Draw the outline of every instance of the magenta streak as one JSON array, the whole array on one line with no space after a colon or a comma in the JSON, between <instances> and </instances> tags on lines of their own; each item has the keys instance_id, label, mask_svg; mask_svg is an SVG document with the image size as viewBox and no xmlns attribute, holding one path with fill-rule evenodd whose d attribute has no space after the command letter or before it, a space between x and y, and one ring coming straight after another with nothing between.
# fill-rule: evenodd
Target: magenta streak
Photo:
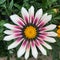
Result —
<instances>
[{"instance_id":1,"label":"magenta streak","mask_svg":"<svg viewBox=\"0 0 60 60\"><path fill-rule=\"evenodd\" d=\"M19 26L15 26L16 29L20 29L20 27Z\"/></svg>"},{"instance_id":2,"label":"magenta streak","mask_svg":"<svg viewBox=\"0 0 60 60\"><path fill-rule=\"evenodd\" d=\"M19 41L23 39L21 38L23 37L19 38L15 41L19 42Z\"/></svg>"},{"instance_id":3,"label":"magenta streak","mask_svg":"<svg viewBox=\"0 0 60 60\"><path fill-rule=\"evenodd\" d=\"M32 23L34 20L34 16L31 17Z\"/></svg>"},{"instance_id":4,"label":"magenta streak","mask_svg":"<svg viewBox=\"0 0 60 60\"><path fill-rule=\"evenodd\" d=\"M18 22L22 27L23 25L23 23L19 21Z\"/></svg>"},{"instance_id":5,"label":"magenta streak","mask_svg":"<svg viewBox=\"0 0 60 60\"><path fill-rule=\"evenodd\" d=\"M30 43L27 44L27 49L31 48L30 47Z\"/></svg>"},{"instance_id":6,"label":"magenta streak","mask_svg":"<svg viewBox=\"0 0 60 60\"><path fill-rule=\"evenodd\" d=\"M28 18L28 17L25 16L25 20L27 24L29 19Z\"/></svg>"},{"instance_id":7,"label":"magenta streak","mask_svg":"<svg viewBox=\"0 0 60 60\"><path fill-rule=\"evenodd\" d=\"M44 40L38 39L39 43L42 44Z\"/></svg>"},{"instance_id":8,"label":"magenta streak","mask_svg":"<svg viewBox=\"0 0 60 60\"><path fill-rule=\"evenodd\" d=\"M35 43L38 47L39 45L39 41L37 40L35 40Z\"/></svg>"},{"instance_id":9,"label":"magenta streak","mask_svg":"<svg viewBox=\"0 0 60 60\"><path fill-rule=\"evenodd\" d=\"M21 17L20 19L23 23L24 26L25 22L24 21Z\"/></svg>"},{"instance_id":10,"label":"magenta streak","mask_svg":"<svg viewBox=\"0 0 60 60\"><path fill-rule=\"evenodd\" d=\"M22 35L20 33L18 34L13 35L16 37L20 37Z\"/></svg>"},{"instance_id":11,"label":"magenta streak","mask_svg":"<svg viewBox=\"0 0 60 60\"><path fill-rule=\"evenodd\" d=\"M47 29L44 27L38 29L41 31L45 31Z\"/></svg>"},{"instance_id":12,"label":"magenta streak","mask_svg":"<svg viewBox=\"0 0 60 60\"><path fill-rule=\"evenodd\" d=\"M23 40L22 46L26 46L27 42L26 39L24 42Z\"/></svg>"},{"instance_id":13,"label":"magenta streak","mask_svg":"<svg viewBox=\"0 0 60 60\"><path fill-rule=\"evenodd\" d=\"M39 35L43 35L47 36L48 34L45 32L43 32Z\"/></svg>"},{"instance_id":14,"label":"magenta streak","mask_svg":"<svg viewBox=\"0 0 60 60\"><path fill-rule=\"evenodd\" d=\"M34 41L31 41L32 47L34 47Z\"/></svg>"},{"instance_id":15,"label":"magenta streak","mask_svg":"<svg viewBox=\"0 0 60 60\"><path fill-rule=\"evenodd\" d=\"M44 22L42 21L40 21L38 25L38 27L43 27L44 26Z\"/></svg>"},{"instance_id":16,"label":"magenta streak","mask_svg":"<svg viewBox=\"0 0 60 60\"><path fill-rule=\"evenodd\" d=\"M17 33L21 32L21 30L15 30L12 32Z\"/></svg>"},{"instance_id":17,"label":"magenta streak","mask_svg":"<svg viewBox=\"0 0 60 60\"><path fill-rule=\"evenodd\" d=\"M40 35L39 38L44 39L45 39L45 35Z\"/></svg>"},{"instance_id":18,"label":"magenta streak","mask_svg":"<svg viewBox=\"0 0 60 60\"><path fill-rule=\"evenodd\" d=\"M21 19L20 17L19 19L23 21L22 17Z\"/></svg>"},{"instance_id":19,"label":"magenta streak","mask_svg":"<svg viewBox=\"0 0 60 60\"><path fill-rule=\"evenodd\" d=\"M34 24L36 24L38 19L37 17L34 21Z\"/></svg>"}]
</instances>

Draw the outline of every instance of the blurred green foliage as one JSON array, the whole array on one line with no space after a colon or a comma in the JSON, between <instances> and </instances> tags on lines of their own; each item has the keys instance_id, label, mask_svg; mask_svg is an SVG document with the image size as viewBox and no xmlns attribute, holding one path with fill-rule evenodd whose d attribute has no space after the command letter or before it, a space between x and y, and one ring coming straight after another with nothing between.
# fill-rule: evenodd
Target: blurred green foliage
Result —
<instances>
[{"instance_id":1,"label":"blurred green foliage","mask_svg":"<svg viewBox=\"0 0 60 60\"><path fill-rule=\"evenodd\" d=\"M60 0L0 0L0 57L7 56L8 57L7 60L9 60L9 58L13 53L14 52L15 54L17 49L11 50L9 50L8 52L7 47L10 42L7 42L3 41L4 36L5 36L3 32L5 29L5 27L3 25L8 22L12 23L11 22L9 16L13 14L17 14L21 16L21 12L20 11L23 6L28 9L31 8L29 7L33 5L35 8L35 12L40 8L42 8L45 14L46 11L47 13L48 11L48 13L53 15L53 17L50 23L52 23L58 25L60 24ZM57 42L53 44L50 44L53 46L53 50L50 52L53 54L51 54L53 58L53 60L60 60L59 54L60 50L60 38L56 38L56 40ZM58 12L55 12L55 10L53 9L58 9L56 10ZM11 52L12 52L12 53L11 54ZM48 53L49 55L49 52ZM17 58L17 60L18 60L18 59Z\"/></svg>"}]
</instances>

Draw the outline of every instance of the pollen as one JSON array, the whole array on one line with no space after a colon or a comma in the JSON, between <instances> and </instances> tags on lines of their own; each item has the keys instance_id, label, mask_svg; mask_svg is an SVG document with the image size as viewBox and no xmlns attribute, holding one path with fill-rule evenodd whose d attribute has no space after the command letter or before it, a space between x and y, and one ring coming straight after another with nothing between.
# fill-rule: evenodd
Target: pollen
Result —
<instances>
[{"instance_id":1,"label":"pollen","mask_svg":"<svg viewBox=\"0 0 60 60\"><path fill-rule=\"evenodd\" d=\"M26 38L31 39L35 38L37 34L37 32L36 28L32 26L29 26L25 28L24 33L26 37Z\"/></svg>"}]
</instances>

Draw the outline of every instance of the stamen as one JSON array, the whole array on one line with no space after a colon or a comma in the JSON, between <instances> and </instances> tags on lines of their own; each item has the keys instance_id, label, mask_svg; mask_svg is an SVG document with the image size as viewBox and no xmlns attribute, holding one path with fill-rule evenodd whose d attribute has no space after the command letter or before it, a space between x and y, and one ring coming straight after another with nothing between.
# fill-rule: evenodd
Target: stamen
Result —
<instances>
[{"instance_id":1,"label":"stamen","mask_svg":"<svg viewBox=\"0 0 60 60\"><path fill-rule=\"evenodd\" d=\"M35 27L31 26L27 26L24 30L24 36L25 34L26 38L31 39L35 38L37 34L37 31Z\"/></svg>"}]
</instances>

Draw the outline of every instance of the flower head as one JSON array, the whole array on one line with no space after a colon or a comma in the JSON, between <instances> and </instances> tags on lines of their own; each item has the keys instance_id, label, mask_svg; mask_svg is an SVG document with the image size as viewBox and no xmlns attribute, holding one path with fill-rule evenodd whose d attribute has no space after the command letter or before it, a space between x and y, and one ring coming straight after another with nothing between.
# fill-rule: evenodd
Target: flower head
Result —
<instances>
[{"instance_id":1,"label":"flower head","mask_svg":"<svg viewBox=\"0 0 60 60\"><path fill-rule=\"evenodd\" d=\"M37 49L38 48L41 52L43 55L47 55L47 51L46 50L43 46L44 46L48 49L52 49L52 47L47 43L46 42L46 41L52 43L56 42L57 41L53 38L58 35L54 32L52 30L56 28L56 25L52 24L51 24L47 26L44 26L51 20L52 16L53 15L48 15L47 13L43 14L43 10L41 9L38 10L34 16L34 8L35 7L31 6L28 12L24 7L22 7L21 12L23 19L17 15L15 14L10 16L11 19L13 23L17 24L15 25L14 25L7 23L3 25L8 28L8 29L10 29L3 32L9 36L5 36L4 39L5 41L9 41L13 39L15 39L15 43L14 41L10 46L9 44L8 49L11 49L17 47L20 43L21 45L18 51L17 52L17 56L20 57L25 53L25 59L28 59L30 52L30 48L31 50L31 52L34 58L37 58L38 54L38 50ZM36 47L37 45L37 47L36 49Z\"/></svg>"},{"instance_id":2,"label":"flower head","mask_svg":"<svg viewBox=\"0 0 60 60\"><path fill-rule=\"evenodd\" d=\"M59 24L57 31L57 36L60 37L60 26Z\"/></svg>"}]
</instances>

